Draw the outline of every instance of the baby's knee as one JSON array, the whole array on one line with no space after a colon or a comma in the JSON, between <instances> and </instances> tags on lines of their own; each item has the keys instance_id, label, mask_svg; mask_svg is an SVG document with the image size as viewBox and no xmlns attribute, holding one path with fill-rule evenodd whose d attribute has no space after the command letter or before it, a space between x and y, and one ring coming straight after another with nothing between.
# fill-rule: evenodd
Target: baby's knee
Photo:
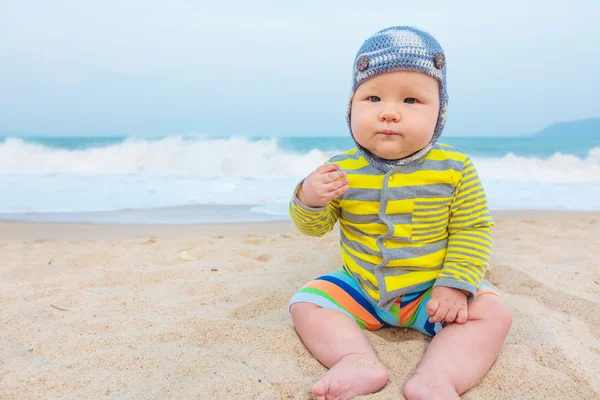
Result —
<instances>
[{"instance_id":1,"label":"baby's knee","mask_svg":"<svg viewBox=\"0 0 600 400\"><path fill-rule=\"evenodd\" d=\"M510 309L504 301L498 297L491 295L486 295L487 299L486 298L485 306L480 309L482 315L483 313L483 319L490 321L492 321L499 326L497 328L508 331L512 324L512 313Z\"/></svg>"}]
</instances>

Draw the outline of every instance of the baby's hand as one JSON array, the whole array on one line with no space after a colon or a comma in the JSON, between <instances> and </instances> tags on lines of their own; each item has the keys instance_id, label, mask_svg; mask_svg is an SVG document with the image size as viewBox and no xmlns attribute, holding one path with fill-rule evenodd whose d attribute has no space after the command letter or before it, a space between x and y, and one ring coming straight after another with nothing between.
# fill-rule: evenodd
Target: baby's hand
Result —
<instances>
[{"instance_id":1,"label":"baby's hand","mask_svg":"<svg viewBox=\"0 0 600 400\"><path fill-rule=\"evenodd\" d=\"M345 193L349 190L348 182L345 171L339 171L339 165L335 164L327 164L319 167L305 179L298 194L298 200L308 207L323 207L327 205L334 199Z\"/></svg>"},{"instance_id":2,"label":"baby's hand","mask_svg":"<svg viewBox=\"0 0 600 400\"><path fill-rule=\"evenodd\" d=\"M443 321L446 323L450 323L455 322L461 324L466 323L468 316L467 295L461 290L448 287L438 286L433 288L430 299L426 306L426 313L430 316L429 321L433 323Z\"/></svg>"}]
</instances>

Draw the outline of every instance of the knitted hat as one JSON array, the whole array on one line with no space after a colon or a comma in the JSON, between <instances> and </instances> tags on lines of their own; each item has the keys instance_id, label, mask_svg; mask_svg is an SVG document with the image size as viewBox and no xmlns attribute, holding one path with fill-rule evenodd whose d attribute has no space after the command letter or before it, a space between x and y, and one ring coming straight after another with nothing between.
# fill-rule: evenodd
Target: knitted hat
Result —
<instances>
[{"instance_id":1,"label":"knitted hat","mask_svg":"<svg viewBox=\"0 0 600 400\"><path fill-rule=\"evenodd\" d=\"M357 53L354 64L352 90L347 112L347 122L354 140L358 148L371 163L385 170L389 170L397 165L405 165L426 155L441 135L446 120L448 101L446 82L446 70L445 55L439 43L429 34L415 28L406 26L396 26L379 31L365 41ZM380 74L397 70L418 71L438 79L440 86L440 109L436 127L432 139L427 146L411 156L398 160L387 160L376 156L356 142L351 129L351 108L352 98L358 86L366 80Z\"/></svg>"}]
</instances>

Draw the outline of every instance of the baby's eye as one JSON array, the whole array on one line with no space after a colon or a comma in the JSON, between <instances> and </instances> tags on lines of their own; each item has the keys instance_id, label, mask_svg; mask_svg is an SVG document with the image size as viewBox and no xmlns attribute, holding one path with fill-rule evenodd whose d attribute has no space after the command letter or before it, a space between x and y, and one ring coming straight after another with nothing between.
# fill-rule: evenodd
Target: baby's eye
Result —
<instances>
[{"instance_id":1,"label":"baby's eye","mask_svg":"<svg viewBox=\"0 0 600 400\"><path fill-rule=\"evenodd\" d=\"M382 100L377 96L370 96L369 99L371 102L378 102Z\"/></svg>"},{"instance_id":2,"label":"baby's eye","mask_svg":"<svg viewBox=\"0 0 600 400\"><path fill-rule=\"evenodd\" d=\"M416 98L406 98L405 101L406 103L413 104L417 102Z\"/></svg>"}]
</instances>

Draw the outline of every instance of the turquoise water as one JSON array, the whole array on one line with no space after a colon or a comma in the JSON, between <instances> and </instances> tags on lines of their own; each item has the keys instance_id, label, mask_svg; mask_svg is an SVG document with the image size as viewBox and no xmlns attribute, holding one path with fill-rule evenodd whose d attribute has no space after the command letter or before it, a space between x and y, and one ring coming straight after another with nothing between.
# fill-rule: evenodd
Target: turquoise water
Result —
<instances>
[{"instance_id":1,"label":"turquoise water","mask_svg":"<svg viewBox=\"0 0 600 400\"><path fill-rule=\"evenodd\" d=\"M441 142L449 144L475 157L501 157L511 153L517 156L547 158L557 153L573 155L580 158L585 157L592 148L600 147L600 134L596 137L582 139L572 138L544 138L535 136L521 137L443 137ZM119 145L127 140L143 140L153 142L161 141L163 137L147 138L134 138L119 136L112 137L38 137L20 138L23 142L41 145L49 148L71 150L81 150ZM323 137L281 137L277 138L263 137L251 137L247 139L255 141L274 139L282 150L299 153L305 153L311 150L316 149L323 151L333 151L349 149L353 147L353 143L350 137L325 136ZM214 137L202 137L202 139L219 140L228 138ZM200 137L183 137L189 140L200 139ZM6 141L6 137L0 136L0 144Z\"/></svg>"},{"instance_id":2,"label":"turquoise water","mask_svg":"<svg viewBox=\"0 0 600 400\"><path fill-rule=\"evenodd\" d=\"M337 153L355 147L350 137L238 137L171 136L159 138L96 137L58 137L0 138L0 219L74 222L183 223L261 221L289 218L286 207L297 182ZM600 210L600 137L547 139L534 137L445 137L443 141L470 155L481 177L492 209Z\"/></svg>"}]
</instances>

